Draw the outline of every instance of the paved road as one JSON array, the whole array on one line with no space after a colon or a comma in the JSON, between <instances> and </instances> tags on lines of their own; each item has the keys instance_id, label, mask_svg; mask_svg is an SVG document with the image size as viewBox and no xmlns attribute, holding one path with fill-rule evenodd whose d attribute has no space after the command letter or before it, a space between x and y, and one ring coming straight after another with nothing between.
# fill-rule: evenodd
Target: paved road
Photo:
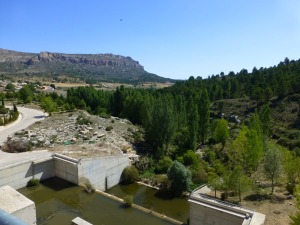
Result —
<instances>
[{"instance_id":1,"label":"paved road","mask_svg":"<svg viewBox=\"0 0 300 225\"><path fill-rule=\"evenodd\" d=\"M32 124L36 122L44 119L44 113L41 111L24 107L18 107L18 112L19 110L20 115L17 121L13 122L13 123L6 126L0 126L0 146L2 145L5 140L6 142L7 137L15 132L26 128Z\"/></svg>"},{"instance_id":2,"label":"paved road","mask_svg":"<svg viewBox=\"0 0 300 225\"><path fill-rule=\"evenodd\" d=\"M4 141L6 141L7 137L15 132L26 128L32 124L36 122L44 119L45 117L43 112L38 110L22 107L18 107L18 110L20 114L18 120L6 126L0 126L0 144L1 146ZM30 160L30 161L47 158L47 157L51 157L52 154L46 150L20 153L7 153L0 150L0 169L6 166Z\"/></svg>"}]
</instances>

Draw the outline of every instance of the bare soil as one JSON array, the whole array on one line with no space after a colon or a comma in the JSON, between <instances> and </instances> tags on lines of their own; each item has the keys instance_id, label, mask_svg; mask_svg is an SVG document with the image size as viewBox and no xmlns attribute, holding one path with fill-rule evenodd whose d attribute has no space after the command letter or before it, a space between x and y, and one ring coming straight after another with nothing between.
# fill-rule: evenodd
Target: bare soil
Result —
<instances>
[{"instance_id":1,"label":"bare soil","mask_svg":"<svg viewBox=\"0 0 300 225\"><path fill-rule=\"evenodd\" d=\"M262 194L257 195L252 193L247 195L243 198L242 202L238 203L238 199L236 196L232 197L228 197L227 201L231 202L236 203L243 207L266 215L265 225L288 225L291 221L290 216L297 212L296 202L296 198L288 199L288 194L283 187L279 187L275 188L275 192L273 196L269 194L270 190L269 186L261 191ZM214 197L214 190L207 194ZM217 197L220 198L221 193L217 191Z\"/></svg>"}]
</instances>

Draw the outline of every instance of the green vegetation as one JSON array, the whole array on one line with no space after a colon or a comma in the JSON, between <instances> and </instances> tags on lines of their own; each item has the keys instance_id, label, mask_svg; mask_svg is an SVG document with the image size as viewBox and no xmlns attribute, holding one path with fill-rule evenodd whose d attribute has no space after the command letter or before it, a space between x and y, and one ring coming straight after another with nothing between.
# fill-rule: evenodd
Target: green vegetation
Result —
<instances>
[{"instance_id":1,"label":"green vegetation","mask_svg":"<svg viewBox=\"0 0 300 225\"><path fill-rule=\"evenodd\" d=\"M0 126L5 125L14 121L18 119L19 113L17 108L15 104L13 104L13 108L11 111L10 109L5 107L4 99L2 97L2 102L0 106Z\"/></svg>"},{"instance_id":2,"label":"green vegetation","mask_svg":"<svg viewBox=\"0 0 300 225\"><path fill-rule=\"evenodd\" d=\"M127 207L131 207L133 203L133 197L130 195L126 195L123 200L125 204Z\"/></svg>"},{"instance_id":3,"label":"green vegetation","mask_svg":"<svg viewBox=\"0 0 300 225\"><path fill-rule=\"evenodd\" d=\"M30 187L39 185L40 182L39 179L35 179L34 178L30 179L27 183L27 187Z\"/></svg>"},{"instance_id":4,"label":"green vegetation","mask_svg":"<svg viewBox=\"0 0 300 225\"><path fill-rule=\"evenodd\" d=\"M90 182L88 179L84 184L85 191L88 193L91 193L95 192L95 188L94 187Z\"/></svg>"},{"instance_id":5,"label":"green vegetation","mask_svg":"<svg viewBox=\"0 0 300 225\"><path fill-rule=\"evenodd\" d=\"M254 184L261 181L268 182L271 187L267 190L274 194L277 185L286 186L289 192L293 193L299 181L299 172L297 166L300 156L300 60L285 60L276 66L268 68L255 68L250 72L244 69L237 73L232 72L213 75L206 79L190 77L187 81L178 82L171 87L160 89L140 89L119 87L114 91L97 90L91 87L68 88L66 97L59 96L55 93L47 94L38 93L30 85L18 93L11 89L3 96L7 99L16 99L20 102L28 102L34 99L47 111L82 109L96 115L108 118L112 116L126 118L132 123L141 127L141 131L131 131L140 159L131 169L125 169L123 175L123 183L131 183L138 179L140 172L142 180L171 190L177 195L203 183L209 182L209 186L215 190L223 193L224 200L230 192L237 196L239 201L243 201L243 196L251 192L251 188L258 189ZM79 118L77 122L81 124L89 124L84 118ZM108 126L106 130L111 130L112 126Z\"/></svg>"},{"instance_id":6,"label":"green vegetation","mask_svg":"<svg viewBox=\"0 0 300 225\"><path fill-rule=\"evenodd\" d=\"M172 165L168 171L168 177L170 181L171 185L171 189L175 195L180 196L183 192L188 191L190 191L191 183L191 172L187 169L186 169L184 165L177 161L174 161Z\"/></svg>"},{"instance_id":7,"label":"green vegetation","mask_svg":"<svg viewBox=\"0 0 300 225\"><path fill-rule=\"evenodd\" d=\"M121 178L121 183L124 184L130 184L136 182L138 179L139 181L139 173L137 169L133 166L129 166L125 168L122 173Z\"/></svg>"},{"instance_id":8,"label":"green vegetation","mask_svg":"<svg viewBox=\"0 0 300 225\"><path fill-rule=\"evenodd\" d=\"M104 129L107 131L110 131L114 128L112 126L108 126Z\"/></svg>"}]
</instances>

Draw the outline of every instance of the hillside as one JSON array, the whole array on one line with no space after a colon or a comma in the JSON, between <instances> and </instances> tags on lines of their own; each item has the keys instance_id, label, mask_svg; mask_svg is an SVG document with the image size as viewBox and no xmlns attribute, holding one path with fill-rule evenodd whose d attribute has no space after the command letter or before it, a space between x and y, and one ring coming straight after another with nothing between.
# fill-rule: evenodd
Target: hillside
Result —
<instances>
[{"instance_id":1,"label":"hillside","mask_svg":"<svg viewBox=\"0 0 300 225\"><path fill-rule=\"evenodd\" d=\"M78 78L89 83L94 83L99 81L106 82L136 83L147 82L162 82L171 81L171 80L148 72L144 70L144 67L130 57L126 57L118 55L108 54L70 54L46 52L34 53L27 53L8 50L0 49L0 73L8 77L13 75L24 76L28 77L32 76L51 77L55 80L60 81L61 77L69 76Z\"/></svg>"}]
</instances>

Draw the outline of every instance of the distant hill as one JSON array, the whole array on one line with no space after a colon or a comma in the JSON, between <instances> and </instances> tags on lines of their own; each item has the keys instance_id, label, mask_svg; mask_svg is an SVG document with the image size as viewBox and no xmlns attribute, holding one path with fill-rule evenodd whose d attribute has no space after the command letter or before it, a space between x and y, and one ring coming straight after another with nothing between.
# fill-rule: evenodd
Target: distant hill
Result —
<instances>
[{"instance_id":1,"label":"distant hill","mask_svg":"<svg viewBox=\"0 0 300 225\"><path fill-rule=\"evenodd\" d=\"M139 62L134 60L130 57L126 57L118 55L108 54L70 54L46 52L34 53L26 53L3 49L0 48L0 74L8 76L16 75L23 76L37 76L57 78L61 76L69 76L79 78L87 82L93 83L98 81L107 82L135 83L150 82L172 82L172 80L147 72Z\"/></svg>"}]
</instances>

